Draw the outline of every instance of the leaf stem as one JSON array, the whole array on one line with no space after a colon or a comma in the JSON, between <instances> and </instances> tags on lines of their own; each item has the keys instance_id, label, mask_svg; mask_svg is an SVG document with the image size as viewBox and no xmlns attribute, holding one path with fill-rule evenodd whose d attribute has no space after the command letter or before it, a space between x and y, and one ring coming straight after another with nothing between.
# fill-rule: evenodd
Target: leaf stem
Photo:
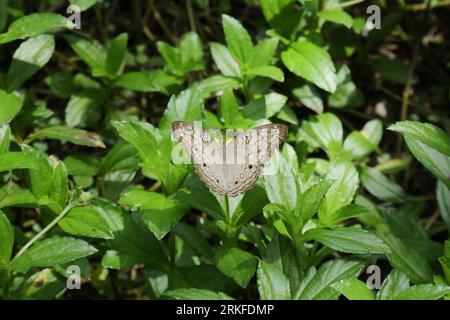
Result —
<instances>
[{"instance_id":1,"label":"leaf stem","mask_svg":"<svg viewBox=\"0 0 450 320\"><path fill-rule=\"evenodd\" d=\"M186 6L187 8L189 21L191 30L194 32L197 32L196 27L195 21L193 8L192 4L192 0L187 0L186 2Z\"/></svg>"},{"instance_id":2,"label":"leaf stem","mask_svg":"<svg viewBox=\"0 0 450 320\"><path fill-rule=\"evenodd\" d=\"M151 10L152 10L154 19L156 20L163 30L166 35L170 40L171 42L175 44L177 42L175 37L165 23L161 17L161 15L156 7L154 3L154 0L147 0L147 2Z\"/></svg>"},{"instance_id":3,"label":"leaf stem","mask_svg":"<svg viewBox=\"0 0 450 320\"><path fill-rule=\"evenodd\" d=\"M69 203L59 215L53 220L43 229L24 245L14 258L14 259L20 256L37 241L40 239L54 226L75 206L75 202L69 202Z\"/></svg>"},{"instance_id":4,"label":"leaf stem","mask_svg":"<svg viewBox=\"0 0 450 320\"><path fill-rule=\"evenodd\" d=\"M231 218L229 206L229 200L227 195L225 193L224 197L225 209L226 219L227 223L231 225Z\"/></svg>"}]
</instances>

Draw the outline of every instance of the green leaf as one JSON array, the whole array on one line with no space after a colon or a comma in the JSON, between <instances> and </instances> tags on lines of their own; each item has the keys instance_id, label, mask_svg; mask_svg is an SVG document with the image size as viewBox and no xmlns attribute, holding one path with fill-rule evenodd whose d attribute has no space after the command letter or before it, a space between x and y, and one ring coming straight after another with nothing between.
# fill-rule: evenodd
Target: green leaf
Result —
<instances>
[{"instance_id":1,"label":"green leaf","mask_svg":"<svg viewBox=\"0 0 450 320\"><path fill-rule=\"evenodd\" d=\"M123 33L112 39L108 46L106 60L106 66L108 73L111 78L115 78L122 73L126 51L126 48L128 40L128 33Z\"/></svg>"},{"instance_id":2,"label":"green leaf","mask_svg":"<svg viewBox=\"0 0 450 320\"><path fill-rule=\"evenodd\" d=\"M72 48L79 56L92 70L105 68L107 55L103 47L98 44L86 39L81 38L77 36L71 35L65 35L64 38L69 44Z\"/></svg>"},{"instance_id":3,"label":"green leaf","mask_svg":"<svg viewBox=\"0 0 450 320\"><path fill-rule=\"evenodd\" d=\"M7 217L0 210L0 271L3 267L7 266L10 260L13 248L14 240L14 230Z\"/></svg>"},{"instance_id":4,"label":"green leaf","mask_svg":"<svg viewBox=\"0 0 450 320\"><path fill-rule=\"evenodd\" d=\"M124 170L127 171L134 171L137 169L139 160L137 151L133 145L126 143L119 143L109 150L105 157L100 161L99 168L100 174ZM95 174L95 166L92 173Z\"/></svg>"},{"instance_id":5,"label":"green leaf","mask_svg":"<svg viewBox=\"0 0 450 320\"><path fill-rule=\"evenodd\" d=\"M412 140L418 141L426 145L431 148L435 149L439 152L447 156L450 156L450 136L446 132L439 128L429 123L424 123L417 121L400 121L402 122L397 122L389 127L388 126L388 130L399 132L408 137Z\"/></svg>"},{"instance_id":6,"label":"green leaf","mask_svg":"<svg viewBox=\"0 0 450 320\"><path fill-rule=\"evenodd\" d=\"M282 204L291 211L295 209L297 202L297 195L300 189L299 183L299 179L291 166L282 155L278 156L277 170L275 174L265 175L264 178L264 183L269 200L273 203ZM273 157L271 161L275 161ZM274 154L276 157L278 154Z\"/></svg>"},{"instance_id":7,"label":"green leaf","mask_svg":"<svg viewBox=\"0 0 450 320\"><path fill-rule=\"evenodd\" d=\"M36 13L27 15L14 21L9 27L7 32L0 35L0 44L10 42L19 39L23 39L40 35L44 33L55 31L55 30L72 26L73 24L69 22L66 18L58 14L52 13Z\"/></svg>"},{"instance_id":8,"label":"green leaf","mask_svg":"<svg viewBox=\"0 0 450 320\"><path fill-rule=\"evenodd\" d=\"M223 75L231 77L241 78L241 70L238 64L231 54L228 48L219 43L212 42L210 45L212 57L216 65Z\"/></svg>"},{"instance_id":9,"label":"green leaf","mask_svg":"<svg viewBox=\"0 0 450 320\"><path fill-rule=\"evenodd\" d=\"M268 245L266 250L263 256L263 260L282 271L284 275L288 278L290 290L292 292L296 292L304 273L303 267L301 266L299 256L297 251L291 240L285 237L278 235L276 235Z\"/></svg>"},{"instance_id":10,"label":"green leaf","mask_svg":"<svg viewBox=\"0 0 450 320\"><path fill-rule=\"evenodd\" d=\"M355 260L335 259L336 260L331 260L321 265L317 272L314 267L310 268L304 278L299 288L294 296L294 299L299 300L336 300L339 296L341 294L330 285L340 280L350 278L357 278L365 266L365 263L359 260Z\"/></svg>"},{"instance_id":11,"label":"green leaf","mask_svg":"<svg viewBox=\"0 0 450 320\"><path fill-rule=\"evenodd\" d=\"M54 169L52 181L49 194L51 199L58 203L60 207L64 208L69 198L68 175L67 170L63 162L59 162Z\"/></svg>"},{"instance_id":12,"label":"green leaf","mask_svg":"<svg viewBox=\"0 0 450 320\"><path fill-rule=\"evenodd\" d=\"M288 49L282 52L281 58L286 67L292 72L298 76L310 81L319 87L331 93L335 92L337 84L337 79L334 65L327 51L311 42L304 40L300 40L290 45Z\"/></svg>"},{"instance_id":13,"label":"green leaf","mask_svg":"<svg viewBox=\"0 0 450 320\"><path fill-rule=\"evenodd\" d=\"M308 84L305 84L301 86L292 90L292 94L305 106L315 112L320 114L324 111L324 106L321 98L316 88Z\"/></svg>"},{"instance_id":14,"label":"green leaf","mask_svg":"<svg viewBox=\"0 0 450 320\"><path fill-rule=\"evenodd\" d=\"M383 134L383 123L378 119L375 119L368 121L360 132L363 134L366 139L370 141L373 145L377 146L380 142Z\"/></svg>"},{"instance_id":15,"label":"green leaf","mask_svg":"<svg viewBox=\"0 0 450 320\"><path fill-rule=\"evenodd\" d=\"M369 154L378 147L371 142L371 141L366 138L362 132L356 131L352 131L346 138L344 141L342 150L344 158L347 158L347 154L349 160L354 159L360 159L365 157Z\"/></svg>"},{"instance_id":16,"label":"green leaf","mask_svg":"<svg viewBox=\"0 0 450 320\"><path fill-rule=\"evenodd\" d=\"M278 39L274 37L270 38L264 39L257 44L254 48L254 54L250 66L253 67L263 66L271 64L271 63L274 58L278 44Z\"/></svg>"},{"instance_id":17,"label":"green leaf","mask_svg":"<svg viewBox=\"0 0 450 320\"><path fill-rule=\"evenodd\" d=\"M65 121L69 127L73 127L85 124L87 116L89 116L89 111L91 110L95 103L93 99L86 97L82 97L73 95L71 98L66 107L65 112Z\"/></svg>"},{"instance_id":18,"label":"green leaf","mask_svg":"<svg viewBox=\"0 0 450 320\"><path fill-rule=\"evenodd\" d=\"M0 89L0 99L1 103L0 112L0 126L10 122L14 117L18 114L22 107L22 100L17 97L13 92L9 94L4 91Z\"/></svg>"},{"instance_id":19,"label":"green leaf","mask_svg":"<svg viewBox=\"0 0 450 320\"><path fill-rule=\"evenodd\" d=\"M42 138L53 139L63 141L67 141L77 145L82 145L84 146L106 148L102 141L100 137L95 133L88 132L84 130L62 126L55 126L42 129L30 135L28 139L32 140Z\"/></svg>"},{"instance_id":20,"label":"green leaf","mask_svg":"<svg viewBox=\"0 0 450 320\"><path fill-rule=\"evenodd\" d=\"M259 0L265 18L269 23L276 33L280 35L285 38L295 37L299 22L303 21L302 16L296 9L297 1L293 0ZM309 4L306 2L306 6Z\"/></svg>"},{"instance_id":21,"label":"green leaf","mask_svg":"<svg viewBox=\"0 0 450 320\"><path fill-rule=\"evenodd\" d=\"M21 273L26 273L30 268L37 267L49 267L70 262L77 259L91 255L98 251L94 247L90 245L85 241L68 237L56 237L56 236L38 242L35 244L21 255L13 259L10 265L11 269Z\"/></svg>"},{"instance_id":22,"label":"green leaf","mask_svg":"<svg viewBox=\"0 0 450 320\"><path fill-rule=\"evenodd\" d=\"M160 122L160 127L163 131L169 135L172 130L171 126L174 121L183 121L190 122L197 121L201 120L203 111L204 109L203 100L199 94L196 91L188 89L181 92L176 96L172 96L170 100L164 113L163 117Z\"/></svg>"},{"instance_id":23,"label":"green leaf","mask_svg":"<svg viewBox=\"0 0 450 320\"><path fill-rule=\"evenodd\" d=\"M320 221L328 225L334 225L339 220L339 210L351 203L359 185L358 172L352 163L348 162L341 162L339 163L333 163L326 177L327 180L335 180L333 184L328 191L319 209L319 215Z\"/></svg>"},{"instance_id":24,"label":"green leaf","mask_svg":"<svg viewBox=\"0 0 450 320\"><path fill-rule=\"evenodd\" d=\"M26 278L26 279L21 285L18 290L12 292L10 298L24 300L48 300L55 299L59 296L64 293L67 288L67 284L64 278L59 275L56 271L50 268L46 268L42 270L37 272Z\"/></svg>"},{"instance_id":25,"label":"green leaf","mask_svg":"<svg viewBox=\"0 0 450 320\"><path fill-rule=\"evenodd\" d=\"M0 32L3 31L3 30L6 25L8 21L8 0L1 0L0 3Z\"/></svg>"},{"instance_id":26,"label":"green leaf","mask_svg":"<svg viewBox=\"0 0 450 320\"><path fill-rule=\"evenodd\" d=\"M9 125L0 125L0 155L8 152L9 151L11 135L11 130Z\"/></svg>"},{"instance_id":27,"label":"green leaf","mask_svg":"<svg viewBox=\"0 0 450 320\"><path fill-rule=\"evenodd\" d=\"M53 173L53 169L46 154L38 150L27 145L22 146L23 153L27 156L29 164L28 176L28 180L31 187L31 191L37 199L48 196L51 188ZM32 168L30 165L32 162Z\"/></svg>"},{"instance_id":28,"label":"green leaf","mask_svg":"<svg viewBox=\"0 0 450 320\"><path fill-rule=\"evenodd\" d=\"M241 84L239 80L235 78L222 76L223 75L216 75L204 79L192 85L192 88L198 91L202 96L202 97L206 98L210 97L213 93L224 90L230 89L234 89L239 88Z\"/></svg>"},{"instance_id":29,"label":"green leaf","mask_svg":"<svg viewBox=\"0 0 450 320\"><path fill-rule=\"evenodd\" d=\"M363 104L364 100L363 96L361 92L356 86L352 79L351 75L351 71L347 65L339 65L337 72L337 86L335 92L328 96L328 103L331 107L336 108L350 108L359 107Z\"/></svg>"},{"instance_id":30,"label":"green leaf","mask_svg":"<svg viewBox=\"0 0 450 320\"><path fill-rule=\"evenodd\" d=\"M70 234L78 236L83 236L95 238L108 239L113 238L112 230L102 215L102 212L95 206L87 206L83 207L78 207L71 209L67 215L58 223L62 230Z\"/></svg>"},{"instance_id":31,"label":"green leaf","mask_svg":"<svg viewBox=\"0 0 450 320\"><path fill-rule=\"evenodd\" d=\"M121 137L131 144L138 150L140 158L144 161L148 161L152 159L150 155L154 156L158 154L158 140L156 139L160 137L159 131L150 124L145 122L125 121L113 121L112 124L116 129Z\"/></svg>"},{"instance_id":32,"label":"green leaf","mask_svg":"<svg viewBox=\"0 0 450 320\"><path fill-rule=\"evenodd\" d=\"M189 206L196 209L209 214L216 219L222 219L225 215L221 206L217 199L204 185L197 177L192 179L187 179L184 183L183 188L178 191L177 195L177 199Z\"/></svg>"},{"instance_id":33,"label":"green leaf","mask_svg":"<svg viewBox=\"0 0 450 320\"><path fill-rule=\"evenodd\" d=\"M334 283L331 286L345 296L348 300L374 300L375 298L373 292L368 288L367 284L357 279L351 278L347 278L349 279L344 279Z\"/></svg>"},{"instance_id":34,"label":"green leaf","mask_svg":"<svg viewBox=\"0 0 450 320\"><path fill-rule=\"evenodd\" d=\"M303 220L303 221L307 221L313 217L313 216L318 210L322 202L322 201L331 185L330 181L324 180L310 187L300 195L297 201L296 211Z\"/></svg>"},{"instance_id":35,"label":"green leaf","mask_svg":"<svg viewBox=\"0 0 450 320\"><path fill-rule=\"evenodd\" d=\"M425 257L421 256L418 252L407 246L404 242L397 238L388 231L384 229L377 233L383 241L389 246L391 253L388 253L387 256L392 266L401 270L408 276L413 283L426 283L432 281L432 275L430 267L426 261Z\"/></svg>"},{"instance_id":36,"label":"green leaf","mask_svg":"<svg viewBox=\"0 0 450 320\"><path fill-rule=\"evenodd\" d=\"M304 122L301 127L300 138L304 140L313 147L319 147L325 150L331 159L340 157L343 135L343 130L341 121L332 113L324 113L309 118L308 121Z\"/></svg>"},{"instance_id":37,"label":"green leaf","mask_svg":"<svg viewBox=\"0 0 450 320\"><path fill-rule=\"evenodd\" d=\"M192 71L198 71L204 69L202 58L203 60L203 49L201 40L197 33L193 32L189 32L182 35L179 42L179 46L181 55L181 64L185 74L186 74Z\"/></svg>"},{"instance_id":38,"label":"green leaf","mask_svg":"<svg viewBox=\"0 0 450 320\"><path fill-rule=\"evenodd\" d=\"M267 21L269 22L280 13L285 6L294 1L295 0L260 0L260 5L264 16Z\"/></svg>"},{"instance_id":39,"label":"green leaf","mask_svg":"<svg viewBox=\"0 0 450 320\"><path fill-rule=\"evenodd\" d=\"M450 157L445 155L437 150L432 148L421 142L412 137L405 136L405 140L407 145L411 152L417 160L421 163L442 182L450 189L450 181L448 177L450 177Z\"/></svg>"},{"instance_id":40,"label":"green leaf","mask_svg":"<svg viewBox=\"0 0 450 320\"><path fill-rule=\"evenodd\" d=\"M249 65L253 54L253 45L250 36L245 28L241 24L238 20L223 13L222 18L222 23L225 35L225 39L229 50L233 56L237 59L241 66Z\"/></svg>"},{"instance_id":41,"label":"green leaf","mask_svg":"<svg viewBox=\"0 0 450 320\"><path fill-rule=\"evenodd\" d=\"M20 188L16 185L5 185L0 188L0 209L6 207L23 207L27 208L32 207L36 207L38 202L34 196L29 190Z\"/></svg>"},{"instance_id":42,"label":"green leaf","mask_svg":"<svg viewBox=\"0 0 450 320\"><path fill-rule=\"evenodd\" d=\"M114 239L108 240L108 244L112 250L103 257L102 265L109 268L118 269L123 269L138 263L144 263L148 266L156 269L160 271L168 272L168 260L159 243L159 242L142 221L138 214L134 214L130 216L123 217L123 225L114 234Z\"/></svg>"},{"instance_id":43,"label":"green leaf","mask_svg":"<svg viewBox=\"0 0 450 320\"><path fill-rule=\"evenodd\" d=\"M6 77L6 84L8 91L12 91L18 88L29 78L37 72L49 61L53 54L55 46L55 42L53 36L49 35L41 35L22 42L18 49L14 52L13 59Z\"/></svg>"},{"instance_id":44,"label":"green leaf","mask_svg":"<svg viewBox=\"0 0 450 320\"><path fill-rule=\"evenodd\" d=\"M227 249L222 249L217 252L215 259L217 268L223 273L234 280L238 284L243 288L246 288L249 282L253 276L256 270L257 266L257 261L256 257L249 253L238 248L231 248Z\"/></svg>"},{"instance_id":45,"label":"green leaf","mask_svg":"<svg viewBox=\"0 0 450 320\"><path fill-rule=\"evenodd\" d=\"M396 203L400 203L404 201L405 195L403 189L398 185L390 180L380 172L376 169L365 166L361 168L361 181L365 188L372 194L378 198L382 200L391 202Z\"/></svg>"},{"instance_id":46,"label":"green leaf","mask_svg":"<svg viewBox=\"0 0 450 320\"><path fill-rule=\"evenodd\" d=\"M439 207L440 215L447 225L447 227L450 231L450 190L440 181L438 181L437 185L436 196Z\"/></svg>"},{"instance_id":47,"label":"green leaf","mask_svg":"<svg viewBox=\"0 0 450 320\"><path fill-rule=\"evenodd\" d=\"M262 212L263 208L268 202L268 200L264 188L257 184L248 190L240 200L234 211L232 213L231 218L233 226L242 226L251 220ZM233 199L230 199L230 205L233 201Z\"/></svg>"},{"instance_id":48,"label":"green leaf","mask_svg":"<svg viewBox=\"0 0 450 320\"><path fill-rule=\"evenodd\" d=\"M178 223L172 230L176 235L184 240L188 245L201 254L213 262L214 256L214 250L199 230L186 224L182 223Z\"/></svg>"},{"instance_id":49,"label":"green leaf","mask_svg":"<svg viewBox=\"0 0 450 320\"><path fill-rule=\"evenodd\" d=\"M270 78L276 81L283 82L284 80L284 75L281 69L277 68L277 67L265 65L266 66L259 66L251 68L246 71L246 74L252 76L260 76Z\"/></svg>"},{"instance_id":50,"label":"green leaf","mask_svg":"<svg viewBox=\"0 0 450 320\"><path fill-rule=\"evenodd\" d=\"M259 263L257 273L257 284L260 295L260 300L287 300L291 298L289 281L280 269L270 264L260 260Z\"/></svg>"},{"instance_id":51,"label":"green leaf","mask_svg":"<svg viewBox=\"0 0 450 320\"><path fill-rule=\"evenodd\" d=\"M325 229L317 228L309 230L305 233L305 237L319 242L335 250L346 253L367 254L385 254L390 252L389 247L380 239L375 235L366 230L362 229L346 227L342 227L334 229Z\"/></svg>"},{"instance_id":52,"label":"green leaf","mask_svg":"<svg viewBox=\"0 0 450 320\"><path fill-rule=\"evenodd\" d=\"M119 87L133 91L142 92L161 92L165 94L168 94L172 92L174 88L178 87L181 83L180 79L177 77L169 74L162 70L150 70L152 71L133 72L125 73L118 77L115 81L113 85Z\"/></svg>"},{"instance_id":53,"label":"green leaf","mask_svg":"<svg viewBox=\"0 0 450 320\"><path fill-rule=\"evenodd\" d=\"M186 210L186 208L178 203L174 198L164 196L158 193L141 190L133 190L123 194L118 202L121 204L125 204L130 205L134 208L140 208L143 220L159 241L163 238L183 216Z\"/></svg>"},{"instance_id":54,"label":"green leaf","mask_svg":"<svg viewBox=\"0 0 450 320\"><path fill-rule=\"evenodd\" d=\"M233 298L221 292L216 292L204 289L192 288L187 289L181 288L180 289L176 289L164 292L164 295L173 298L177 300L233 300Z\"/></svg>"},{"instance_id":55,"label":"green leaf","mask_svg":"<svg viewBox=\"0 0 450 320\"><path fill-rule=\"evenodd\" d=\"M175 74L179 75L183 75L183 71L181 63L181 56L180 52L178 48L174 47L163 41L159 41L155 44L157 44L157 48L159 53L160 53L164 60L168 69Z\"/></svg>"},{"instance_id":56,"label":"green leaf","mask_svg":"<svg viewBox=\"0 0 450 320\"><path fill-rule=\"evenodd\" d=\"M70 74L64 71L60 72L48 75L45 79L45 83L47 84L54 95L61 98L69 98L74 88L74 77Z\"/></svg>"},{"instance_id":57,"label":"green leaf","mask_svg":"<svg viewBox=\"0 0 450 320\"><path fill-rule=\"evenodd\" d=\"M253 100L244 107L243 111L243 115L247 118L254 119L252 120L266 119L270 118L280 111L286 104L287 100L287 97L281 94L280 94L274 92L267 94L258 99Z\"/></svg>"},{"instance_id":58,"label":"green leaf","mask_svg":"<svg viewBox=\"0 0 450 320\"><path fill-rule=\"evenodd\" d=\"M119 135L136 148L142 161L140 165L143 169L144 175L153 179L161 181L165 192L168 196L174 193L178 190L180 184L190 169L187 165L176 164L172 164L172 153L171 126L170 117L176 116L177 111L181 113L185 112L184 107L189 106L191 101L191 94L181 94L180 99L172 98L170 107L166 111L165 120L160 123L163 132L154 127L149 123L133 121L112 121L113 125L119 133Z\"/></svg>"},{"instance_id":59,"label":"green leaf","mask_svg":"<svg viewBox=\"0 0 450 320\"><path fill-rule=\"evenodd\" d=\"M383 300L394 299L395 296L400 292L409 287L409 280L407 276L403 272L398 269L391 270L391 272L383 282L381 287L377 294L377 300Z\"/></svg>"},{"instance_id":60,"label":"green leaf","mask_svg":"<svg viewBox=\"0 0 450 320\"><path fill-rule=\"evenodd\" d=\"M92 157L86 154L80 154L82 153L69 156L64 159L64 163L67 168L68 174L78 176L95 176L98 172L98 164L96 160Z\"/></svg>"},{"instance_id":61,"label":"green leaf","mask_svg":"<svg viewBox=\"0 0 450 320\"><path fill-rule=\"evenodd\" d=\"M327 9L322 11L317 14L319 18L325 21L331 22L343 25L347 28L351 28L353 24L353 20L352 16L345 12L344 10L340 9Z\"/></svg>"},{"instance_id":62,"label":"green leaf","mask_svg":"<svg viewBox=\"0 0 450 320\"><path fill-rule=\"evenodd\" d=\"M8 152L1 155L0 160L0 171L7 171L17 169L27 169L31 168L35 169L39 167L37 165L34 161L33 157L23 152Z\"/></svg>"},{"instance_id":63,"label":"green leaf","mask_svg":"<svg viewBox=\"0 0 450 320\"><path fill-rule=\"evenodd\" d=\"M237 117L238 119L241 115L238 109L238 103L235 96L231 90L225 90L220 100L220 112L225 124L229 129Z\"/></svg>"},{"instance_id":64,"label":"green leaf","mask_svg":"<svg viewBox=\"0 0 450 320\"><path fill-rule=\"evenodd\" d=\"M436 300L441 298L450 292L450 286L446 286L437 284L421 284L423 285L418 285L407 288L397 294L394 298L396 300Z\"/></svg>"}]
</instances>

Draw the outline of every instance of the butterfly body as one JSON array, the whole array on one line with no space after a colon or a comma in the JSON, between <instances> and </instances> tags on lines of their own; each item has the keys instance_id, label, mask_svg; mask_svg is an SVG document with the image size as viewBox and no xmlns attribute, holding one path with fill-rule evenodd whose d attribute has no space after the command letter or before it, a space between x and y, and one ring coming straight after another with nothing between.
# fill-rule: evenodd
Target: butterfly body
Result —
<instances>
[{"instance_id":1,"label":"butterfly body","mask_svg":"<svg viewBox=\"0 0 450 320\"><path fill-rule=\"evenodd\" d=\"M187 122L177 121L172 124L174 138L179 140L190 157L196 173L209 189L221 195L227 195L233 197L245 192L258 180L264 165L270 158L273 152L287 138L287 126L280 124L266 125L250 129L244 132L240 131L234 132L227 131L225 139L219 130L211 130L205 131Z\"/></svg>"}]
</instances>

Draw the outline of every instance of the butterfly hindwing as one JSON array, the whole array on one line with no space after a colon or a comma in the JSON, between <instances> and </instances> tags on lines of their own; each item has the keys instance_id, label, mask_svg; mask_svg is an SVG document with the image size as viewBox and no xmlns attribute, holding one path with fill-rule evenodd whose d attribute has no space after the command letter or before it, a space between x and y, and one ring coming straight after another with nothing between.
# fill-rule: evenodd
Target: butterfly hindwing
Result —
<instances>
[{"instance_id":1,"label":"butterfly hindwing","mask_svg":"<svg viewBox=\"0 0 450 320\"><path fill-rule=\"evenodd\" d=\"M234 196L243 193L253 186L260 176L265 163L269 160L273 153L287 137L287 126L280 124L269 124L250 129L242 133L238 133L234 140L234 146L229 146L229 148L234 148L237 155L236 158L241 164L232 178L231 183L227 191L227 195Z\"/></svg>"},{"instance_id":2,"label":"butterfly hindwing","mask_svg":"<svg viewBox=\"0 0 450 320\"><path fill-rule=\"evenodd\" d=\"M180 141L184 149L190 157L196 173L209 189L222 195L226 193L226 188L220 171L220 167L216 165L217 160L221 158L222 150L222 143L213 139L210 134L189 123L181 121L177 121L172 124L173 134L174 138Z\"/></svg>"}]
</instances>

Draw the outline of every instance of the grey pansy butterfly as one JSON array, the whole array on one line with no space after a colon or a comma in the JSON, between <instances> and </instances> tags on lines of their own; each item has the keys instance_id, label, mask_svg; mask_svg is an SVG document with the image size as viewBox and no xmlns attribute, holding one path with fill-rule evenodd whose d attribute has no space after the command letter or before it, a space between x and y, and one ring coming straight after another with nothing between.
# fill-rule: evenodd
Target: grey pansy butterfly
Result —
<instances>
[{"instance_id":1,"label":"grey pansy butterfly","mask_svg":"<svg viewBox=\"0 0 450 320\"><path fill-rule=\"evenodd\" d=\"M210 190L222 195L234 197L250 189L258 179L266 162L270 160L273 153L286 138L288 130L287 126L283 124L271 124L259 126L245 131L226 131L225 138L219 129L204 130L192 124L181 121L175 121L172 125L174 138L181 142L184 149L190 157L197 174Z\"/></svg>"}]
</instances>

